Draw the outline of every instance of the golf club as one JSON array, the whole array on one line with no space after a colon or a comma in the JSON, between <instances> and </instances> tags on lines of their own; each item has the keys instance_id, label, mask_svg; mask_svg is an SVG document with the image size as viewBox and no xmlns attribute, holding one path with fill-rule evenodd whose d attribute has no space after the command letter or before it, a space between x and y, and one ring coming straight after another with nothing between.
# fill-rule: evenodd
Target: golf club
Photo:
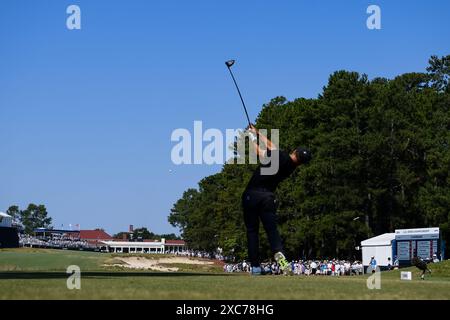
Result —
<instances>
[{"instance_id":1,"label":"golf club","mask_svg":"<svg viewBox=\"0 0 450 320\"><path fill-rule=\"evenodd\" d=\"M226 61L225 63L230 73L237 90L241 100L248 122L249 126L251 125L250 119L246 108L245 103L242 96L239 88L236 81L234 76L231 70L231 67L234 65L235 61L236 60L228 60L230 61Z\"/></svg>"}]
</instances>

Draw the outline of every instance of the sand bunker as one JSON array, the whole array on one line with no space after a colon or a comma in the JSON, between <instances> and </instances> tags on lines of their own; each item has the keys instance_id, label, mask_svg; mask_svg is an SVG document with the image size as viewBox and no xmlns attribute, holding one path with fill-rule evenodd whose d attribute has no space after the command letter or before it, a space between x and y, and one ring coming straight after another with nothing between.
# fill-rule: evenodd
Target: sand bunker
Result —
<instances>
[{"instance_id":1,"label":"sand bunker","mask_svg":"<svg viewBox=\"0 0 450 320\"><path fill-rule=\"evenodd\" d=\"M118 266L133 269L141 269L158 271L169 272L175 272L180 269L176 267L172 267L162 266L165 264L179 264L202 265L208 265L214 263L210 261L205 261L190 259L187 257L172 257L156 259L148 259L144 257L134 257L116 257L115 259L119 260L123 262L123 264L115 264L112 266Z\"/></svg>"}]
</instances>

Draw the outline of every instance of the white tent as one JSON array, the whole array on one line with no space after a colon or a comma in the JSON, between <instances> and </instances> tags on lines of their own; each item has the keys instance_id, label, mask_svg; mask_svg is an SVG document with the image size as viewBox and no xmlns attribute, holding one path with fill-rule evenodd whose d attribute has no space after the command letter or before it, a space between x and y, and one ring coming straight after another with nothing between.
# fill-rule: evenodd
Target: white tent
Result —
<instances>
[{"instance_id":1,"label":"white tent","mask_svg":"<svg viewBox=\"0 0 450 320\"><path fill-rule=\"evenodd\" d=\"M372 256L374 256L378 266L388 266L388 258L390 258L391 265L393 264L392 249L393 240L395 240L395 233L386 233L381 235L365 240L361 242L362 257L362 261L364 266L368 266L370 262Z\"/></svg>"},{"instance_id":2,"label":"white tent","mask_svg":"<svg viewBox=\"0 0 450 320\"><path fill-rule=\"evenodd\" d=\"M12 225L12 217L6 213L0 212L0 227L11 227Z\"/></svg>"}]
</instances>

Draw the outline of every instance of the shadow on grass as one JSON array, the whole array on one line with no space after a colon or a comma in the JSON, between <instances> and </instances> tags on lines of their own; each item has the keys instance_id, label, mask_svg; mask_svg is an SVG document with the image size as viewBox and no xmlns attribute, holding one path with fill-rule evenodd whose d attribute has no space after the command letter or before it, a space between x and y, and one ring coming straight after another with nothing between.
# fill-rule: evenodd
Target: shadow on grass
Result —
<instances>
[{"instance_id":1,"label":"shadow on grass","mask_svg":"<svg viewBox=\"0 0 450 320\"><path fill-rule=\"evenodd\" d=\"M129 272L106 272L100 271L96 272L95 271L91 272L81 272L81 278L109 278L132 277L175 277L198 276L231 276L228 274L198 273L199 272ZM38 271L36 272L0 272L0 279L12 279L57 279L68 278L71 274L64 272L44 272Z\"/></svg>"}]
</instances>

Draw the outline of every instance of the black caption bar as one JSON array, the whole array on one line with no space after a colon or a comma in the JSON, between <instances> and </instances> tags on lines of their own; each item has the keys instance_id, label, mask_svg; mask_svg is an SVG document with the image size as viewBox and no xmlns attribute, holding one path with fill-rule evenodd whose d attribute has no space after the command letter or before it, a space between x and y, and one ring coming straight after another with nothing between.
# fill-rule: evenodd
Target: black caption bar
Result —
<instances>
[{"instance_id":1,"label":"black caption bar","mask_svg":"<svg viewBox=\"0 0 450 320\"><path fill-rule=\"evenodd\" d=\"M3 300L0 304L1 309L21 310L21 315L25 316L27 313L31 316L38 314L42 316L54 314L57 309L66 312L81 316L88 312L90 318L99 317L104 320L110 315L112 320L128 317L132 314L134 319L139 315L142 320L161 319L266 319L298 319L295 315L319 314L323 312L342 312L346 314L360 315L383 316L387 314L391 317L398 315L403 317L409 313L413 313L416 317L429 316L431 309L433 314L441 310L447 310L450 306L449 301L390 301L362 300L358 301L350 300L339 301L319 300L308 301L302 300L247 300L243 301L231 300L141 300L137 301L131 300L107 300L93 301L79 300L71 301L65 300L25 301L15 300L11 301Z\"/></svg>"}]
</instances>

